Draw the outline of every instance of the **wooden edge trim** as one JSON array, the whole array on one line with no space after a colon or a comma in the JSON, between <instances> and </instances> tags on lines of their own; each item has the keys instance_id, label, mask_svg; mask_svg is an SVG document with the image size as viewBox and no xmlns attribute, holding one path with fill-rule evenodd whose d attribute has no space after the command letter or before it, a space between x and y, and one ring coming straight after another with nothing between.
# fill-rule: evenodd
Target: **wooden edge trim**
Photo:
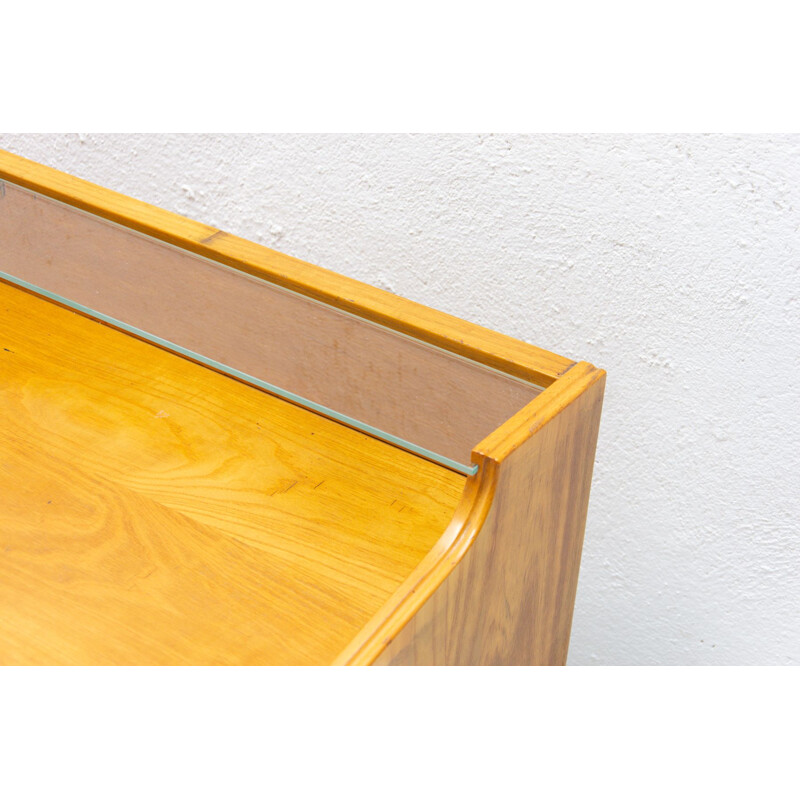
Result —
<instances>
[{"instance_id":1,"label":"wooden edge trim","mask_svg":"<svg viewBox=\"0 0 800 800\"><path fill-rule=\"evenodd\" d=\"M478 473L468 478L453 518L433 548L369 622L337 657L333 664L359 666L372 664L404 626L410 620L461 560L482 527L491 506L496 486L496 463L487 460L480 463Z\"/></svg>"},{"instance_id":2,"label":"wooden edge trim","mask_svg":"<svg viewBox=\"0 0 800 800\"><path fill-rule=\"evenodd\" d=\"M473 451L473 461L477 455L491 459L499 463L565 408L579 395L595 382L606 375L605 371L597 368L587 362L579 362L571 368L554 384L481 441Z\"/></svg>"},{"instance_id":3,"label":"wooden edge trim","mask_svg":"<svg viewBox=\"0 0 800 800\"><path fill-rule=\"evenodd\" d=\"M0 178L139 232L242 271L446 350L539 385L547 387L574 365L569 359L357 281L124 195L0 149Z\"/></svg>"},{"instance_id":4,"label":"wooden edge trim","mask_svg":"<svg viewBox=\"0 0 800 800\"><path fill-rule=\"evenodd\" d=\"M576 397L604 376L605 372L586 362L580 362L481 442L473 452L473 462L478 464L479 471L468 479L455 514L442 536L410 575L369 622L338 656L333 665L362 666L372 664L392 640L420 609L464 557L478 536L493 502L500 465L507 456L567 407Z\"/></svg>"}]
</instances>

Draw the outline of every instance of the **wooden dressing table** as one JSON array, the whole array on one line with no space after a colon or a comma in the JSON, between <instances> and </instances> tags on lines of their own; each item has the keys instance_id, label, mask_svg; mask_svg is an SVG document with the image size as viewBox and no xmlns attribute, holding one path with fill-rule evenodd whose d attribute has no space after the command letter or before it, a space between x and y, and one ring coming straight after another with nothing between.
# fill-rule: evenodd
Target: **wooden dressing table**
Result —
<instances>
[{"instance_id":1,"label":"wooden dressing table","mask_svg":"<svg viewBox=\"0 0 800 800\"><path fill-rule=\"evenodd\" d=\"M604 384L605 372L491 331L2 151L0 156L0 664L563 664L566 659Z\"/></svg>"}]
</instances>

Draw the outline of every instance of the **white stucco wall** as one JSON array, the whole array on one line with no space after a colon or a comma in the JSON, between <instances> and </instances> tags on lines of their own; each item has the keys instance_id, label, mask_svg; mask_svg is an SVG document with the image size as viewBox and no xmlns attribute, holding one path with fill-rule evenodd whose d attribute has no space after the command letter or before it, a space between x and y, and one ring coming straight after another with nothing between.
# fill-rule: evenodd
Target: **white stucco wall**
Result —
<instances>
[{"instance_id":1,"label":"white stucco wall","mask_svg":"<svg viewBox=\"0 0 800 800\"><path fill-rule=\"evenodd\" d=\"M1 147L571 357L588 360L609 371L570 651L570 664L800 664L800 391L800 136L606 135L0 135Z\"/></svg>"}]
</instances>

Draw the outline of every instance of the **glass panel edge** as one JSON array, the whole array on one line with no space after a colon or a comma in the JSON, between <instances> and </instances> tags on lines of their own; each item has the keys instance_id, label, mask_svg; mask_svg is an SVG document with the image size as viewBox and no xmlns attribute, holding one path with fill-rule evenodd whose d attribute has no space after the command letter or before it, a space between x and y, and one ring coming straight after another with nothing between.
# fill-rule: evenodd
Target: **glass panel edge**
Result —
<instances>
[{"instance_id":1,"label":"glass panel edge","mask_svg":"<svg viewBox=\"0 0 800 800\"><path fill-rule=\"evenodd\" d=\"M155 335L83 305L10 274L0 271L0 279L10 284L26 290L96 320L207 367L287 401L340 423L466 476L476 475L479 465L466 465L405 440L284 389Z\"/></svg>"}]
</instances>

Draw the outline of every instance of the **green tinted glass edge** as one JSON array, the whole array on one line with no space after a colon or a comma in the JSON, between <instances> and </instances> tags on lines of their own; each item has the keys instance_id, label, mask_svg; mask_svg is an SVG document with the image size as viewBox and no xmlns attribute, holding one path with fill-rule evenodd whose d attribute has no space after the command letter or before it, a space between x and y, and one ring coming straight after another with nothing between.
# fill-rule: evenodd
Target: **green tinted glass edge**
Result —
<instances>
[{"instance_id":1,"label":"green tinted glass edge","mask_svg":"<svg viewBox=\"0 0 800 800\"><path fill-rule=\"evenodd\" d=\"M466 465L400 438L296 394L138 328L4 272L0 270L0 279L57 303L91 318L133 335L143 340L250 385L254 386L280 398L317 413L464 475L469 476L477 473L478 465Z\"/></svg>"}]
</instances>

